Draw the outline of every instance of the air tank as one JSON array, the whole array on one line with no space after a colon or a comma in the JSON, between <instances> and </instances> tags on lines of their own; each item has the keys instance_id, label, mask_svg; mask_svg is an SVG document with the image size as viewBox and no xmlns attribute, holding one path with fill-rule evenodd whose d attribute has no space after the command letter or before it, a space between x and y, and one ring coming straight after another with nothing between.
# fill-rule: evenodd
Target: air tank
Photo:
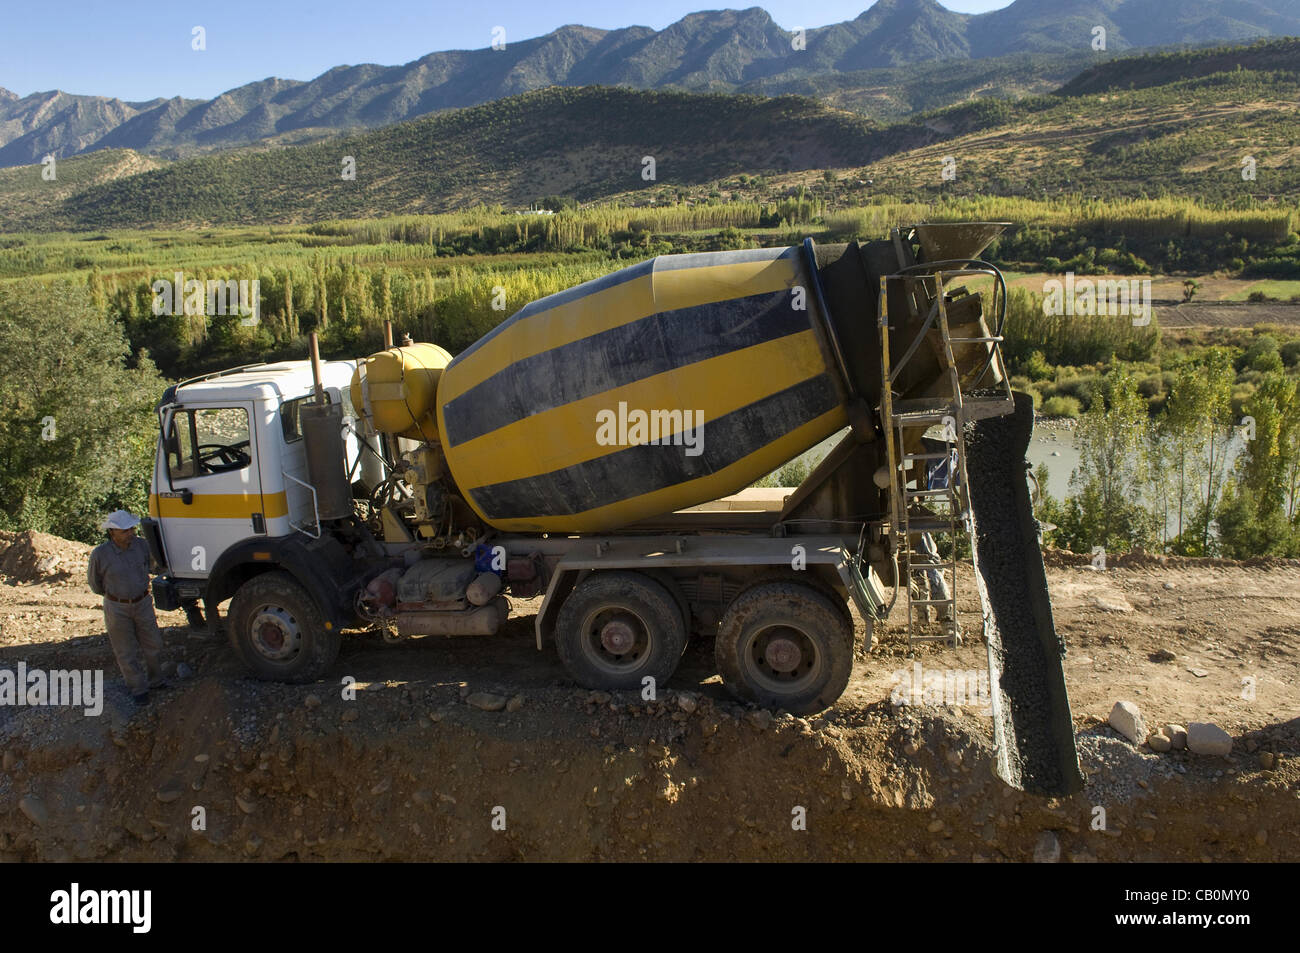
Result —
<instances>
[{"instance_id":1,"label":"air tank","mask_svg":"<svg viewBox=\"0 0 1300 953\"><path fill-rule=\"evenodd\" d=\"M372 355L358 364L351 381L350 394L353 405L369 418L377 431L417 440L437 441L437 429L434 408L439 377L452 358L446 350L434 344L418 343L399 347L392 347Z\"/></svg>"},{"instance_id":2,"label":"air tank","mask_svg":"<svg viewBox=\"0 0 1300 953\"><path fill-rule=\"evenodd\" d=\"M847 425L847 416L820 296L803 247L661 256L529 304L449 363L438 380L437 429L450 473L467 501L484 521L502 531L574 533L608 531L657 515L735 493ZM855 288L862 319L870 323L864 287Z\"/></svg>"}]
</instances>

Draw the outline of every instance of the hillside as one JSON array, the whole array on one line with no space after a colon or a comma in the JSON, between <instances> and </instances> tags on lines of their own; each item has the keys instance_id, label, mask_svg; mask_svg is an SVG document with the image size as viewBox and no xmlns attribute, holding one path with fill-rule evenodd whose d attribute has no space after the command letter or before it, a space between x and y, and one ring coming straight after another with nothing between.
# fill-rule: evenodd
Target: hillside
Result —
<instances>
[{"instance_id":1,"label":"hillside","mask_svg":"<svg viewBox=\"0 0 1300 953\"><path fill-rule=\"evenodd\" d=\"M450 210L482 203L524 206L550 194L568 194L585 201L627 189L687 186L742 172L775 172L848 166L885 153L869 122L798 97L766 98L645 92L594 87L546 90L323 143L266 151L201 157L85 190L67 199L47 223L90 227L176 223L262 223ZM356 180L341 179L343 156L356 158ZM655 180L643 179L645 156L655 159ZM911 142L921 144L923 130Z\"/></svg>"},{"instance_id":2,"label":"hillside","mask_svg":"<svg viewBox=\"0 0 1300 953\"><path fill-rule=\"evenodd\" d=\"M545 197L564 195L587 203L611 198L630 204L707 197L720 179L763 176L730 195L768 202L832 169L835 205L870 202L880 195L929 199L953 194L1143 196L1181 193L1218 201L1270 197L1294 200L1300 193L1300 70L1255 69L1283 62L1295 40L1192 56L1188 79L1149 85L1177 73L1180 58L1158 55L1113 61L1089 72L1089 84L1105 91L1029 96L1013 101L978 99L880 124L810 98L637 91L619 88L553 88L341 138L304 145L234 151L166 164L122 150L60 161L58 183L43 182L39 165L0 171L0 210L9 230L281 223L457 210L480 204L524 208ZM1242 180L1240 163L1248 154L1257 162L1254 180ZM345 155L356 158L356 180L341 178ZM646 155L655 159L654 180L641 177ZM940 176L946 157L955 161L956 179ZM1233 70L1196 75L1231 62ZM1027 74L1041 67L1029 60Z\"/></svg>"},{"instance_id":3,"label":"hillside","mask_svg":"<svg viewBox=\"0 0 1300 953\"><path fill-rule=\"evenodd\" d=\"M1152 54L1096 65L1080 73L1062 86L1059 92L1062 96L1104 92L1111 89L1143 88L1240 69L1264 71L1300 72L1300 38L1288 38L1280 40L1263 41L1247 46L1225 47Z\"/></svg>"},{"instance_id":4,"label":"hillside","mask_svg":"<svg viewBox=\"0 0 1300 953\"><path fill-rule=\"evenodd\" d=\"M1096 56L1091 47L1093 27L1105 27L1108 54L1145 47L1225 43L1258 37L1300 34L1300 3L1285 0L1017 0L1003 9L977 15L956 14L932 0L878 0L855 19L806 31L804 48L796 49L792 24L778 24L761 7L693 13L659 31L642 26L605 30L570 24L541 37L508 41L504 48L436 52L402 65L340 65L307 82L273 77L242 85L207 101L160 97L144 103L55 91L19 96L0 88L0 166L34 163L48 154L65 157L105 148L128 148L170 159L264 142L305 141L399 122L552 86L610 85L633 88L774 93L825 90L832 103L886 117L901 115L895 101L870 89L880 78L865 78L865 91L853 96L854 73L906 66L914 68L888 81L894 84L940 77L954 60L980 60L1019 54L1050 54L1083 68ZM931 108L973 95L999 95L1004 84L995 76L967 83L954 98L924 101L918 108ZM1013 81L1006 95L1044 91Z\"/></svg>"},{"instance_id":5,"label":"hillside","mask_svg":"<svg viewBox=\"0 0 1300 953\"><path fill-rule=\"evenodd\" d=\"M1079 96L1030 97L1014 103L982 102L940 110L884 131L886 137L909 135L918 123L943 135L931 144L897 152L861 171L880 190L902 196L994 194L1036 196L1068 194L1103 197L1172 195L1218 201L1274 198L1295 202L1300 193L1300 73L1242 70L1215 74L1154 87ZM956 179L942 182L941 169L947 156L955 159ZM1242 163L1249 156L1255 160L1253 180L1242 179Z\"/></svg>"}]
</instances>

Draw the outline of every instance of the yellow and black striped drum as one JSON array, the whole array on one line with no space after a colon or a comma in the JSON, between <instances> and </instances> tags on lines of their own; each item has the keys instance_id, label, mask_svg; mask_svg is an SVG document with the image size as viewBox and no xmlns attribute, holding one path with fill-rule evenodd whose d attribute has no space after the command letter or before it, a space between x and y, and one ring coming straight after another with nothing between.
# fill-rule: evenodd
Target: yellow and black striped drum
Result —
<instances>
[{"instance_id":1,"label":"yellow and black striped drum","mask_svg":"<svg viewBox=\"0 0 1300 953\"><path fill-rule=\"evenodd\" d=\"M659 257L531 303L452 361L441 374L437 395L438 430L451 475L471 506L489 524L504 531L601 532L736 492L842 428L847 420L818 330L823 321L802 249L792 247Z\"/></svg>"}]
</instances>

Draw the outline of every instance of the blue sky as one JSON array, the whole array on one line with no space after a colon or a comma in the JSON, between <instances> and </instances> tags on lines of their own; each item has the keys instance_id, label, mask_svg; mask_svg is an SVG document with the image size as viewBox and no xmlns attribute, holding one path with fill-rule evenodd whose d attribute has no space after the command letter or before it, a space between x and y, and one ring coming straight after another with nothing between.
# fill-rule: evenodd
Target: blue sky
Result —
<instances>
[{"instance_id":1,"label":"blue sky","mask_svg":"<svg viewBox=\"0 0 1300 953\"><path fill-rule=\"evenodd\" d=\"M0 86L22 96L51 89L136 100L176 96L208 99L227 89L271 76L308 80L336 65L364 63L401 64L438 50L487 47L494 26L505 26L507 42L541 35L574 22L605 29L644 24L659 30L695 10L762 5L784 28L815 27L854 18L874 0L769 0L760 3L675 0L635 3L624 0L489 0L479 3L402 0L209 0L203 4L172 0L72 0L45 4L39 0L9 0L0 14ZM1010 0L938 0L952 11L975 13L1007 6ZM190 47L193 26L206 29L206 50L198 53Z\"/></svg>"}]
</instances>

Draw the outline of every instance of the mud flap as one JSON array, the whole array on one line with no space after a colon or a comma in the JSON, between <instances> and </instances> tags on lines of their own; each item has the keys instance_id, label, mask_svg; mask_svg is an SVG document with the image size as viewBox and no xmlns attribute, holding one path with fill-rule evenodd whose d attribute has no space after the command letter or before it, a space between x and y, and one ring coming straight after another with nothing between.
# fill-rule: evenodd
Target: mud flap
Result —
<instances>
[{"instance_id":1,"label":"mud flap","mask_svg":"<svg viewBox=\"0 0 1300 953\"><path fill-rule=\"evenodd\" d=\"M1065 796L1083 787L1062 663L1064 647L1055 629L1040 545L1027 482L1025 457L1033 427L1033 403L1028 395L1016 393L1014 414L975 422L968 427L966 457L974 531L973 558L982 607L984 636L987 646L996 750L995 771L1009 785L1038 795Z\"/></svg>"}]
</instances>

